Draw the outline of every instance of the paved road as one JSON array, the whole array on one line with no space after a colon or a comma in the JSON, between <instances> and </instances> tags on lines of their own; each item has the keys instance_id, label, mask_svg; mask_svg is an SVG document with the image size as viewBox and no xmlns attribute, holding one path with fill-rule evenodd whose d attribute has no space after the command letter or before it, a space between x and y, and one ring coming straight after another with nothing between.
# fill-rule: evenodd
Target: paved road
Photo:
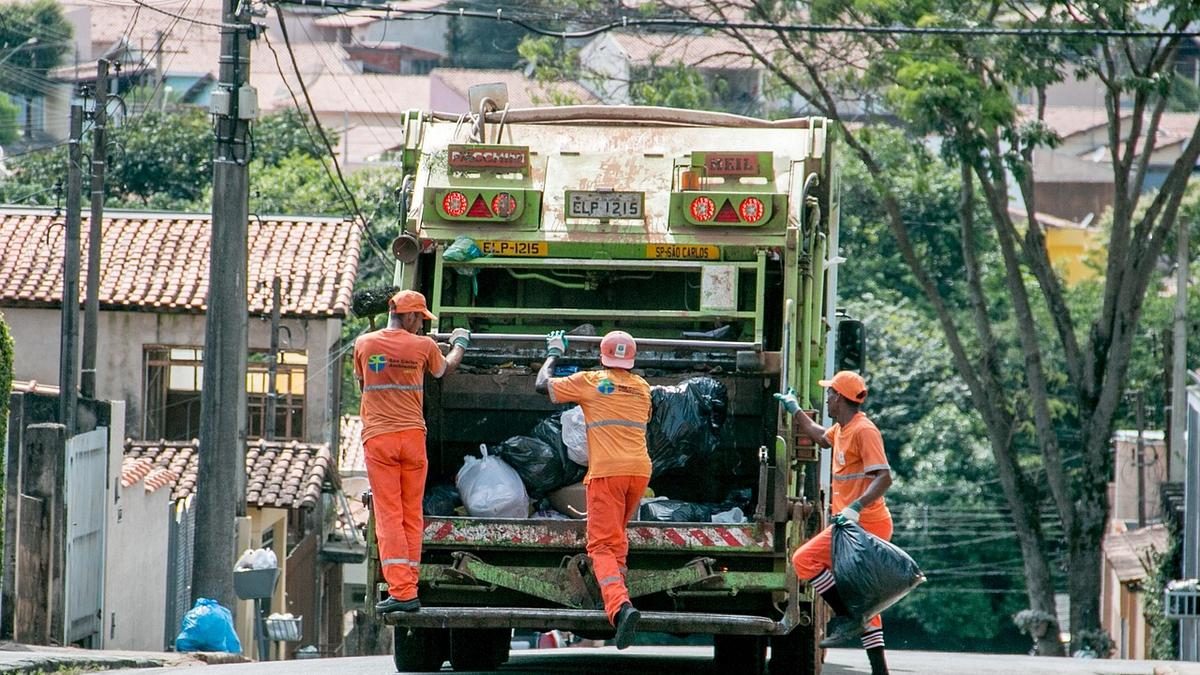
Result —
<instances>
[{"instance_id":1,"label":"paved road","mask_svg":"<svg viewBox=\"0 0 1200 675\"><path fill-rule=\"evenodd\" d=\"M1200 675L1200 665L1170 662L1063 659L1047 659L1019 656L901 651L889 651L890 670L895 675L1100 675ZM507 675L542 675L600 673L619 673L627 675L663 675L669 673L687 673L691 675L716 675L711 663L711 647L636 647L623 651L607 648L572 648L553 650L513 651L511 661L499 671ZM217 666L148 669L117 671L125 674L217 675L284 674L319 675L378 675L394 673L390 657L357 657L349 658ZM871 672L862 650L830 649L823 675L861 675Z\"/></svg>"}]
</instances>

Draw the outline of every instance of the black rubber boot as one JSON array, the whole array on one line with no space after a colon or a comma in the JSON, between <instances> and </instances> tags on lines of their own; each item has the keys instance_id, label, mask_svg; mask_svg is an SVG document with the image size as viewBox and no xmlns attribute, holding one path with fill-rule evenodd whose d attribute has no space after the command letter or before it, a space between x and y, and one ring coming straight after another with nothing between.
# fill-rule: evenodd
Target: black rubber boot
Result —
<instances>
[{"instance_id":1,"label":"black rubber boot","mask_svg":"<svg viewBox=\"0 0 1200 675\"><path fill-rule=\"evenodd\" d=\"M836 616L849 616L849 611L844 602L841 598L837 586L833 585L824 592L820 594L822 598L833 611Z\"/></svg>"},{"instance_id":2,"label":"black rubber boot","mask_svg":"<svg viewBox=\"0 0 1200 675\"><path fill-rule=\"evenodd\" d=\"M871 671L872 675L889 675L888 669L884 653L884 647L875 647L866 650L867 655L871 666Z\"/></svg>"},{"instance_id":3,"label":"black rubber boot","mask_svg":"<svg viewBox=\"0 0 1200 675\"><path fill-rule=\"evenodd\" d=\"M622 650L628 647L632 643L636 630L637 623L640 619L640 612L628 602L621 606L613 621L616 629L615 638L615 642L618 649Z\"/></svg>"},{"instance_id":4,"label":"black rubber boot","mask_svg":"<svg viewBox=\"0 0 1200 675\"><path fill-rule=\"evenodd\" d=\"M861 623L854 620L847 616L835 616L828 623L826 629L826 637L820 641L820 646L824 648L838 646L859 638L862 634L864 629Z\"/></svg>"},{"instance_id":5,"label":"black rubber boot","mask_svg":"<svg viewBox=\"0 0 1200 675\"><path fill-rule=\"evenodd\" d=\"M419 599L415 597L407 600L401 600L390 596L375 605L377 613L384 614L396 612L414 612L420 609Z\"/></svg>"}]
</instances>

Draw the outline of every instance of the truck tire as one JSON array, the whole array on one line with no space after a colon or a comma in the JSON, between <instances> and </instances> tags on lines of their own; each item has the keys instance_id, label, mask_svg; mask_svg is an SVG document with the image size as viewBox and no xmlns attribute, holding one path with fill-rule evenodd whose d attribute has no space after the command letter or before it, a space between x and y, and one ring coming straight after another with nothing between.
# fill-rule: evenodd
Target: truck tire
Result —
<instances>
[{"instance_id":1,"label":"truck tire","mask_svg":"<svg viewBox=\"0 0 1200 675\"><path fill-rule=\"evenodd\" d=\"M394 626L393 655L394 664L398 672L435 672L440 670L447 657L447 631L442 629L410 628L402 626Z\"/></svg>"},{"instance_id":2,"label":"truck tire","mask_svg":"<svg viewBox=\"0 0 1200 675\"><path fill-rule=\"evenodd\" d=\"M508 661L512 629L450 629L450 640L449 659L454 671L492 671Z\"/></svg>"},{"instance_id":3,"label":"truck tire","mask_svg":"<svg viewBox=\"0 0 1200 675\"><path fill-rule=\"evenodd\" d=\"M769 666L769 675L820 675L823 654L817 643L818 637L812 624L806 626L798 625L788 635L771 636L771 656Z\"/></svg>"},{"instance_id":4,"label":"truck tire","mask_svg":"<svg viewBox=\"0 0 1200 675\"><path fill-rule=\"evenodd\" d=\"M714 635L714 673L737 673L747 675L764 675L766 671L767 638L763 636L745 635L719 635Z\"/></svg>"}]
</instances>

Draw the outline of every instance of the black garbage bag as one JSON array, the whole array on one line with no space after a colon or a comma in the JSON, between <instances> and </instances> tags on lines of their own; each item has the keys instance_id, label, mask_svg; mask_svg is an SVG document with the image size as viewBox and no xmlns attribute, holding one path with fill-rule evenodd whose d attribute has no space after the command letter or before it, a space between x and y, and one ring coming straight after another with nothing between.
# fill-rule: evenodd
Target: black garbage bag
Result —
<instances>
[{"instance_id":1,"label":"black garbage bag","mask_svg":"<svg viewBox=\"0 0 1200 675\"><path fill-rule=\"evenodd\" d=\"M455 509L462 503L458 490L454 485L442 484L427 487L423 499L423 514L433 516L454 516Z\"/></svg>"},{"instance_id":2,"label":"black garbage bag","mask_svg":"<svg viewBox=\"0 0 1200 675\"><path fill-rule=\"evenodd\" d=\"M560 442L557 446L532 436L514 436L493 449L493 453L500 457L514 469L522 479L530 496L536 500L557 489L581 481L587 468L576 464L567 457L566 446Z\"/></svg>"},{"instance_id":3,"label":"black garbage bag","mask_svg":"<svg viewBox=\"0 0 1200 675\"><path fill-rule=\"evenodd\" d=\"M695 377L673 386L656 386L651 388L652 416L647 432L647 444L653 467L652 475L657 476L665 472L683 467L694 458L711 456L719 444L721 429L727 416L728 394L724 383L709 377Z\"/></svg>"},{"instance_id":4,"label":"black garbage bag","mask_svg":"<svg viewBox=\"0 0 1200 675\"><path fill-rule=\"evenodd\" d=\"M712 511L711 507L701 504L668 499L647 502L641 505L638 519L645 521L674 522L711 522Z\"/></svg>"},{"instance_id":5,"label":"black garbage bag","mask_svg":"<svg viewBox=\"0 0 1200 675\"><path fill-rule=\"evenodd\" d=\"M868 532L855 522L834 523L832 563L839 593L852 617L866 621L893 605L926 579L916 562L902 549Z\"/></svg>"}]
</instances>

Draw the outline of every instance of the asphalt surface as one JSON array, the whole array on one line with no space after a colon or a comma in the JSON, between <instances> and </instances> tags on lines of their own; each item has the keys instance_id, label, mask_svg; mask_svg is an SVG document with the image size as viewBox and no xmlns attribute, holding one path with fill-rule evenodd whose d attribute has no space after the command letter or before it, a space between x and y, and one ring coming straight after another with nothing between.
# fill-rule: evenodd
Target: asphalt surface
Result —
<instances>
[{"instance_id":1,"label":"asphalt surface","mask_svg":"<svg viewBox=\"0 0 1200 675\"><path fill-rule=\"evenodd\" d=\"M1004 655L924 652L894 650L889 652L890 671L894 675L1092 675L1200 675L1200 663L1066 659L1055 659ZM634 647L624 651L606 648L570 648L551 650L513 651L510 661L498 671L507 675L541 675L597 673L618 673L630 675L664 675L678 673L693 675L717 675L711 663L711 647ZM374 675L394 673L391 657L379 656L214 666L140 669L117 671L123 673L190 675L297 674L310 675ZM828 651L823 675L863 675L871 672L863 650L833 649ZM448 664L442 672L451 672Z\"/></svg>"}]
</instances>

